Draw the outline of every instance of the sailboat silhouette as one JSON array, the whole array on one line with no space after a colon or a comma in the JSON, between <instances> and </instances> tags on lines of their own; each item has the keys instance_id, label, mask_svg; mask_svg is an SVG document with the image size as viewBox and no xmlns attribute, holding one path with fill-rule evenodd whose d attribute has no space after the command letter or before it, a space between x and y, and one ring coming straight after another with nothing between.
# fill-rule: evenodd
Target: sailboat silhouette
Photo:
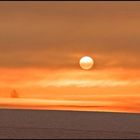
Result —
<instances>
[{"instance_id":1,"label":"sailboat silhouette","mask_svg":"<svg viewBox=\"0 0 140 140\"><path fill-rule=\"evenodd\" d=\"M10 95L12 99L13 98L18 98L19 96L16 90L14 89L13 89Z\"/></svg>"}]
</instances>

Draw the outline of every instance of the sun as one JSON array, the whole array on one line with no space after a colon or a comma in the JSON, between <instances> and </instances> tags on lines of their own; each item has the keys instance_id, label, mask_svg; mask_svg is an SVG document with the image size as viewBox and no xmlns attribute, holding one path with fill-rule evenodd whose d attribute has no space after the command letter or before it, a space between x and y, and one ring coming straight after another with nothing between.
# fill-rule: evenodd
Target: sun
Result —
<instances>
[{"instance_id":1,"label":"sun","mask_svg":"<svg viewBox=\"0 0 140 140\"><path fill-rule=\"evenodd\" d=\"M79 62L81 68L85 70L88 70L92 68L94 64L94 60L92 58L88 56L85 56L81 58Z\"/></svg>"}]
</instances>

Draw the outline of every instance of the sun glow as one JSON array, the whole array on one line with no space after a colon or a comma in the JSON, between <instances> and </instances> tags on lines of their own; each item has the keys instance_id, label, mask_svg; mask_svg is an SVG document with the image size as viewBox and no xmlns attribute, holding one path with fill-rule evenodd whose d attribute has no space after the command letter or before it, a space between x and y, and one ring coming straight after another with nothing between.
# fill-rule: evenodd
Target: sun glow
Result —
<instances>
[{"instance_id":1,"label":"sun glow","mask_svg":"<svg viewBox=\"0 0 140 140\"><path fill-rule=\"evenodd\" d=\"M88 56L85 56L81 58L79 64L80 62L80 67L85 70L88 70L92 68L94 64L94 62L92 58Z\"/></svg>"}]
</instances>

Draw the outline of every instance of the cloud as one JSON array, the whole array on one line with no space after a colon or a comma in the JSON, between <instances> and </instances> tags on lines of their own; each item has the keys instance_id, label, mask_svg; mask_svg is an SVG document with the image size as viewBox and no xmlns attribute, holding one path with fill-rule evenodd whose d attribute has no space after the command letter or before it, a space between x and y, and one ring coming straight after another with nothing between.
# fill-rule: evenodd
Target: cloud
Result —
<instances>
[{"instance_id":1,"label":"cloud","mask_svg":"<svg viewBox=\"0 0 140 140\"><path fill-rule=\"evenodd\" d=\"M12 83L8 86L11 87L20 87L24 88L29 87L27 88L32 87L38 87L42 88L53 87L84 87L82 88L87 87L85 88L92 87L101 87L99 88L106 87L116 87L133 86L138 86L140 85L140 81L139 80L135 81L125 80L80 80L70 79L72 80L68 79L61 79L57 80L45 80L31 81L27 81L23 83ZM7 84L1 83L0 84L3 87L7 86Z\"/></svg>"}]
</instances>

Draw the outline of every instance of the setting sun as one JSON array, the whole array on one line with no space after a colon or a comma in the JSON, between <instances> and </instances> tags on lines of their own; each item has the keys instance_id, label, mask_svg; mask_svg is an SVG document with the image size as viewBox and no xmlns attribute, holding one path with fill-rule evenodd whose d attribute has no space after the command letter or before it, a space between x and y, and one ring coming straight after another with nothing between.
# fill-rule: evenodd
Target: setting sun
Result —
<instances>
[{"instance_id":1,"label":"setting sun","mask_svg":"<svg viewBox=\"0 0 140 140\"><path fill-rule=\"evenodd\" d=\"M93 59L92 58L88 56L85 56L80 59L80 64L81 68L87 70L91 69L94 63Z\"/></svg>"}]
</instances>

